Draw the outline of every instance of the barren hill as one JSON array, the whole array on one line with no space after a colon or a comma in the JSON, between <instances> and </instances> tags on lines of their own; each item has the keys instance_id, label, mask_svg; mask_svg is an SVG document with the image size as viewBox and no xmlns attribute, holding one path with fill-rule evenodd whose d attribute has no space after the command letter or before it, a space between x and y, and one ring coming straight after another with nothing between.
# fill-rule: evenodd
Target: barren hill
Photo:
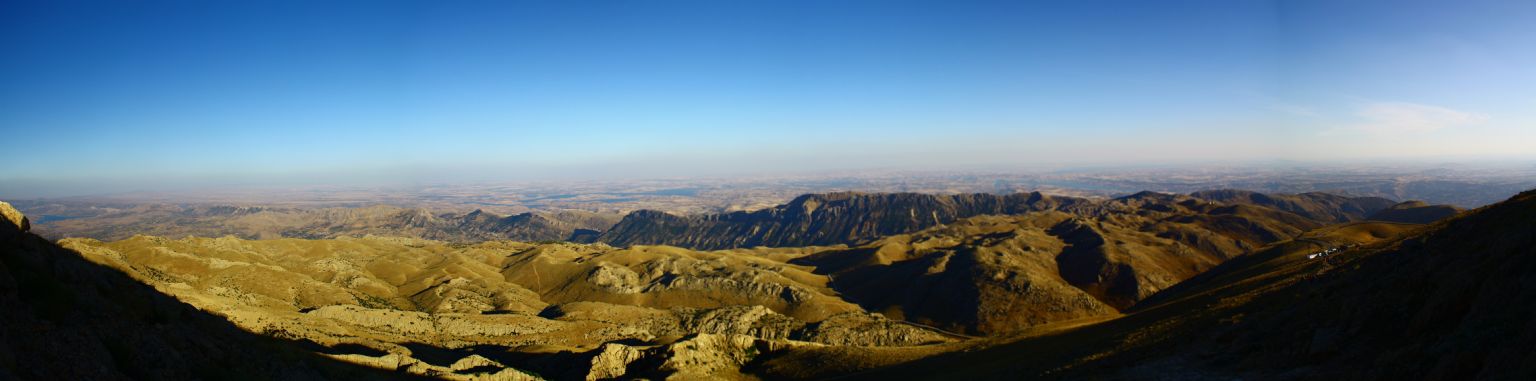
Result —
<instances>
[{"instance_id":1,"label":"barren hill","mask_svg":"<svg viewBox=\"0 0 1536 381\"><path fill-rule=\"evenodd\" d=\"M920 379L1013 379L1021 377L1080 379L1529 379L1536 376L1529 348L1536 347L1536 287L1529 280L1536 264L1536 190L1426 226L1376 222L1353 223L1324 228L1226 263L1146 301L1123 318L1043 336L1034 336L976 351L943 355L859 376L871 379L895 376Z\"/></svg>"},{"instance_id":2,"label":"barren hill","mask_svg":"<svg viewBox=\"0 0 1536 381\"><path fill-rule=\"evenodd\" d=\"M1227 260L1263 246L1325 225L1290 213L1255 206L1216 204L1181 196L1150 193L1103 203L1074 213L1050 211L1011 216L977 216L914 233L897 235L845 250L821 251L791 262L816 266L816 271L833 277L832 287L867 308L891 316L961 332L980 334L1006 333L1055 322L1114 314L1153 294Z\"/></svg>"},{"instance_id":3,"label":"barren hill","mask_svg":"<svg viewBox=\"0 0 1536 381\"><path fill-rule=\"evenodd\" d=\"M706 356L704 371L730 373L745 365L737 357L760 346L942 347L954 336L871 314L843 299L807 266L785 263L815 248L703 252L667 247L638 246L619 250L605 245L492 241L469 245L409 238L375 237L305 240L300 239L246 240L231 237L169 239L139 235L122 241L104 242L88 239L66 239L60 243L88 260L117 269L187 303L225 317L246 330L317 343L342 360L429 375L458 370L459 362L470 361L477 370L463 374L478 377L525 370L561 380L623 375L633 362L636 374L694 372L687 363L667 363L674 356ZM699 345L723 347L696 353Z\"/></svg>"},{"instance_id":4,"label":"barren hill","mask_svg":"<svg viewBox=\"0 0 1536 381\"><path fill-rule=\"evenodd\" d=\"M851 231L863 234L928 224L911 218L921 205L938 224L848 245L737 249L705 251L668 246L496 241L469 243L371 235L322 239L167 238L141 235L110 242L87 239L63 239L51 254L115 271L249 331L290 340L317 359L447 378L506 378L595 379L619 377L672 378L805 378L864 371L904 362L978 361L954 352L1006 357L1022 344L1037 350L1061 348L1026 362L974 365L979 376L1039 371L1039 363L1064 372L1089 372L1073 366L1099 352L1109 361L1159 344L1164 330L1209 323L1205 313L1167 320L1180 306L1209 300L1212 290L1272 290L1278 266L1306 265L1307 251L1387 240L1412 232L1420 225L1379 222L1331 223L1350 202L1320 203L1304 209L1312 218L1265 203L1215 201L1193 196L1145 192L1109 200L1055 198L1032 193L1010 196L814 195L757 215L770 217L748 225L705 217L677 217L684 228L666 230L682 238L696 225L729 232L749 226L785 226L813 237L833 237ZM474 213L457 217L461 224L493 227L510 218ZM1070 328L1097 333L1068 345L1049 342ZM1130 349L1104 349L1106 337L1133 337ZM406 226L429 225L441 217L417 214ZM875 207L870 224L848 214ZM739 235L707 244L741 244ZM802 210L789 219L784 214L792 205Z\"/></svg>"}]
</instances>

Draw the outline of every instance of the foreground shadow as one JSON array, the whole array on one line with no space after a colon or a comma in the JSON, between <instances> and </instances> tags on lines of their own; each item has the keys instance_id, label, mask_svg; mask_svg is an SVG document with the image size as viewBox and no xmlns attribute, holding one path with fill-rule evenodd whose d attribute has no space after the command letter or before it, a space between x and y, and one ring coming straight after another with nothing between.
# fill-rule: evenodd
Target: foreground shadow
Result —
<instances>
[{"instance_id":1,"label":"foreground shadow","mask_svg":"<svg viewBox=\"0 0 1536 381\"><path fill-rule=\"evenodd\" d=\"M422 377L343 362L318 354L311 344L266 336L242 330L223 318L199 310L137 281L117 270L88 261L72 251L24 230L26 224L0 217L0 380L15 379L40 380L99 380L122 379L155 380L317 380L346 379L418 379Z\"/></svg>"}]
</instances>

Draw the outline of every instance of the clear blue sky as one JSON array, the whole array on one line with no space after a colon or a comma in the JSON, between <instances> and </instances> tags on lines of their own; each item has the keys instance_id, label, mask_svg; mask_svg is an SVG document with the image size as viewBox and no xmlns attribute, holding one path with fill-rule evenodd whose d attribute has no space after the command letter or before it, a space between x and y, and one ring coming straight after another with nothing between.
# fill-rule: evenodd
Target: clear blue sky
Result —
<instances>
[{"instance_id":1,"label":"clear blue sky","mask_svg":"<svg viewBox=\"0 0 1536 381\"><path fill-rule=\"evenodd\" d=\"M1228 162L1234 160L1532 156L1536 148L1536 4L1530 1L940 1L556 1L540 2L376 1L10 1L0 7L0 195L45 196L182 184L233 182L506 181L547 178L723 175L822 169L903 168L943 169L1047 163Z\"/></svg>"}]
</instances>

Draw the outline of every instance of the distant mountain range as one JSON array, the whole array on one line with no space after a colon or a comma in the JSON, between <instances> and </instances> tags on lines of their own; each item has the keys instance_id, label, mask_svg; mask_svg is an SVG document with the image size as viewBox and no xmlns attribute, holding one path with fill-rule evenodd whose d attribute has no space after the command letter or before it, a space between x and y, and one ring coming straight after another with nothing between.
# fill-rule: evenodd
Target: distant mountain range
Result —
<instances>
[{"instance_id":1,"label":"distant mountain range","mask_svg":"<svg viewBox=\"0 0 1536 381\"><path fill-rule=\"evenodd\" d=\"M26 208L52 214L34 230L52 238L81 237L112 241L140 234L172 238L233 236L249 239L294 238L317 239L371 235L420 238L465 243L489 240L599 242L622 247L634 245L667 245L703 250L764 246L781 247L865 244L889 235L909 233L979 215L1018 215L1052 210L1088 216L1118 207L1108 200L1046 195L1038 192L1002 195L988 194L853 193L804 194L785 204L758 210L716 214L678 215L644 209L624 215L571 210L537 211L504 216L475 209L469 213L433 212L425 209L382 206L311 208L221 205L113 204L86 206L32 202ZM1224 190L1197 192L1188 197L1205 201L1269 207L1321 222L1359 221L1394 205L1394 201L1372 197L1347 197L1321 193L1286 195ZM1155 193L1146 192L1125 197L1136 200Z\"/></svg>"},{"instance_id":2,"label":"distant mountain range","mask_svg":"<svg viewBox=\"0 0 1536 381\"><path fill-rule=\"evenodd\" d=\"M616 214L567 210L530 212L505 216L477 210L467 213L435 213L425 209L384 206L308 208L217 205L196 205L186 206L157 204L98 207L89 217L52 219L39 224L38 231L52 238L79 237L118 241L139 234L177 238L190 236L217 237L228 235L249 239L300 238L314 239L370 235L400 236L460 242L474 242L488 240L557 241L569 239L580 231L590 235L615 224L622 217ZM48 210L48 205L33 205L35 209Z\"/></svg>"},{"instance_id":3,"label":"distant mountain range","mask_svg":"<svg viewBox=\"0 0 1536 381\"><path fill-rule=\"evenodd\" d=\"M1289 195L1268 195L1246 191L1224 190L1203 192L1182 196L1145 192L1117 199L1097 201L1083 198L1044 195L1038 192L1005 195L983 194L938 195L911 193L836 193L803 195L784 205L752 212L680 216L653 211L639 211L631 213L598 237L595 241L618 246L641 245L667 245L705 250L760 246L779 247L848 244L862 244L884 236L907 233L978 215L1014 215L1053 210L1088 216L1127 211L1131 203L1155 199L1165 202L1152 203L1154 208L1170 208L1175 198L1273 208L1316 223L1330 223L1363 220L1372 214L1392 206L1395 201L1374 197L1347 197L1321 193Z\"/></svg>"}]
</instances>

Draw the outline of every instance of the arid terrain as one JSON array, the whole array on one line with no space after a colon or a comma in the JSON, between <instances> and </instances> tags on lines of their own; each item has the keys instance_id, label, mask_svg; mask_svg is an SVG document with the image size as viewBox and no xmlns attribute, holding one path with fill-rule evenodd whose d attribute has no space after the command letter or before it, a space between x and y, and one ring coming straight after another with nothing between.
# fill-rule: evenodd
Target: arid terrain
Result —
<instances>
[{"instance_id":1,"label":"arid terrain","mask_svg":"<svg viewBox=\"0 0 1536 381\"><path fill-rule=\"evenodd\" d=\"M447 380L567 381L986 380L1536 380L1536 4L1536 0L667 1L394 1L0 0L0 368L0 381Z\"/></svg>"},{"instance_id":2,"label":"arid terrain","mask_svg":"<svg viewBox=\"0 0 1536 381\"><path fill-rule=\"evenodd\" d=\"M1240 344L1257 355L1289 340L1252 337L1241 324L1279 324L1302 313L1279 305L1315 305L1317 320L1352 319L1323 301L1254 302L1293 296L1312 283L1342 285L1308 290L1354 296L1348 277L1379 270L1354 266L1389 251L1443 249L1447 230L1475 234L1472 224L1491 218L1514 221L1528 195L1442 223L1463 210L1448 206L1321 193L1280 194L1218 189L1182 195L1146 192L1106 199L1020 194L835 193L802 195L783 205L750 212L688 215L635 211L606 227L590 214L557 214L538 225L549 229L593 228L583 242L502 239L545 215L493 216L486 212L436 216L405 208L196 210L253 232L299 221L332 233L289 238L290 233L167 238L142 233L115 240L70 237L53 244L25 232L31 223L8 204L7 268L53 268L46 296L23 287L8 320L94 326L101 317L71 317L80 302L98 297L132 305L145 297L196 311L197 320L313 361L313 365L261 365L262 374L330 378L355 372L454 379L810 379L846 375L905 378L921 375L911 369L957 369L918 377L1049 377L1200 378L1271 374L1287 362L1223 363L1213 359L1213 349ZM143 288L135 297L75 295L80 271L104 272ZM1327 365L1308 376L1343 371L1329 356L1343 352L1336 336L1373 334L1343 322L1312 336L1314 359ZM14 346L4 355L25 374L57 374L65 364ZM144 370L109 350L110 363L78 374L131 374ZM111 326L132 330L165 327L166 318L149 315L146 321L115 321ZM164 352L191 351L185 344L108 341L105 347L150 345ZM12 273L10 284L36 284L47 270ZM1235 336L1208 338L1188 330L1215 325ZM1519 242L1474 246L1475 250L1518 250ZM174 211L148 210L159 215L174 228ZM101 341L113 336L99 332L84 335Z\"/></svg>"}]
</instances>

